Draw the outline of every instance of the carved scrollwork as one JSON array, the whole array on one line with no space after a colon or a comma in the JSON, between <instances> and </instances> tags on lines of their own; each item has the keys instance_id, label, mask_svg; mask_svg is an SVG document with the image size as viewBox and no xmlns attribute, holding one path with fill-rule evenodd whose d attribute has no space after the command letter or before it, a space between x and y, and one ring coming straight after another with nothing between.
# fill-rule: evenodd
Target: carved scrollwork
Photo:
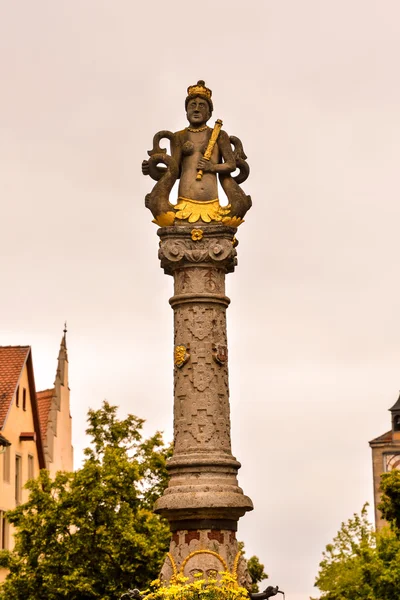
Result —
<instances>
[{"instance_id":1,"label":"carved scrollwork","mask_svg":"<svg viewBox=\"0 0 400 600\"><path fill-rule=\"evenodd\" d=\"M184 261L195 263L210 262L225 266L230 270L236 263L236 251L232 244L232 240L226 239L203 238L201 241L193 241L190 239L168 239L161 241L159 252L162 267L169 273L174 266L178 266Z\"/></svg>"},{"instance_id":2,"label":"carved scrollwork","mask_svg":"<svg viewBox=\"0 0 400 600\"><path fill-rule=\"evenodd\" d=\"M147 152L149 156L158 153L162 153L167 154L167 149L160 147L160 141L163 139L167 139L171 142L173 142L174 136L173 132L166 130L162 130L158 132L153 136L153 148Z\"/></svg>"},{"instance_id":3,"label":"carved scrollwork","mask_svg":"<svg viewBox=\"0 0 400 600\"><path fill-rule=\"evenodd\" d=\"M149 174L155 181L159 181L164 174L166 173L166 169L157 166L157 162L165 164L168 168L171 156L167 154L167 148L160 148L160 143L162 139L168 139L172 144L174 135L171 131L163 130L156 133L153 138L153 148L147 152L150 158L149 162L150 168Z\"/></svg>"},{"instance_id":4,"label":"carved scrollwork","mask_svg":"<svg viewBox=\"0 0 400 600\"><path fill-rule=\"evenodd\" d=\"M149 175L153 180L158 181L165 175L169 167L172 165L175 170L177 170L174 159L169 155L165 153L155 153L150 156L148 161L149 167ZM165 165L168 168L166 169L159 166L161 164ZM146 205L147 209L149 207Z\"/></svg>"},{"instance_id":5,"label":"carved scrollwork","mask_svg":"<svg viewBox=\"0 0 400 600\"><path fill-rule=\"evenodd\" d=\"M230 136L230 142L233 147L234 156L236 161L236 167L240 170L239 174L232 178L239 184L243 183L248 177L250 172L250 167L246 161L247 157L244 151L242 142L238 137L234 136Z\"/></svg>"}]
</instances>

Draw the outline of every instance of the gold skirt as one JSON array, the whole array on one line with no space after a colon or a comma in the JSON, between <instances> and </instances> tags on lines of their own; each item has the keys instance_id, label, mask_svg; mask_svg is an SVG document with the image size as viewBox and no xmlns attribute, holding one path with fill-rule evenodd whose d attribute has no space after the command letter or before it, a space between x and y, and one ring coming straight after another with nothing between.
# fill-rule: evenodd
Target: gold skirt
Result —
<instances>
[{"instance_id":1,"label":"gold skirt","mask_svg":"<svg viewBox=\"0 0 400 600\"><path fill-rule=\"evenodd\" d=\"M190 223L195 223L201 219L204 223L209 223L212 221L222 221L230 211L230 204L226 207L221 207L218 198L213 200L205 201L194 200L182 197L178 197L178 202L174 208L176 212L176 219L186 220Z\"/></svg>"}]
</instances>

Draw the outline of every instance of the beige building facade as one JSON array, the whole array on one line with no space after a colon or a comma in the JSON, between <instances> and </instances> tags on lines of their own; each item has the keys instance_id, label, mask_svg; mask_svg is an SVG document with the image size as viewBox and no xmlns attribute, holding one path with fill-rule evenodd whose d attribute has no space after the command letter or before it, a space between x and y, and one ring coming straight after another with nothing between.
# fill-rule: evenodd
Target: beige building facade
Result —
<instances>
[{"instance_id":1,"label":"beige building facade","mask_svg":"<svg viewBox=\"0 0 400 600\"><path fill-rule=\"evenodd\" d=\"M391 430L369 442L372 452L375 516L375 521L376 529L379 530L386 525L386 521L382 517L382 515L378 508L381 498L380 480L383 473L388 472L394 469L400 469L400 395L398 400L390 410L391 414Z\"/></svg>"},{"instance_id":2,"label":"beige building facade","mask_svg":"<svg viewBox=\"0 0 400 600\"><path fill-rule=\"evenodd\" d=\"M54 388L36 393L31 347L27 346L16 346L0 347L0 549L13 549L13 533L11 525L7 521L6 512L27 501L30 492L25 487L26 482L38 475L40 469L47 468L53 477L58 470L72 471L73 467L73 451L71 439L70 392L68 385L68 360L66 342L66 332L64 332L60 347ZM6 571L0 569L0 582L5 578Z\"/></svg>"}]
</instances>

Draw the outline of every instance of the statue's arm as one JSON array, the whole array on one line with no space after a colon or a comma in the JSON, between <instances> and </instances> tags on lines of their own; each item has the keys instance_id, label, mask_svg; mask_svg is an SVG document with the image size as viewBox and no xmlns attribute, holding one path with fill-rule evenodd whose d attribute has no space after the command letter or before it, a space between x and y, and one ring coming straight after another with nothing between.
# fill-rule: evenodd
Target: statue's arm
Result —
<instances>
[{"instance_id":1,"label":"statue's arm","mask_svg":"<svg viewBox=\"0 0 400 600\"><path fill-rule=\"evenodd\" d=\"M222 164L218 165L219 169L216 171L217 173L228 174L236 170L236 162L228 134L224 131L221 131L218 140L218 145L222 156L224 161Z\"/></svg>"},{"instance_id":2,"label":"statue's arm","mask_svg":"<svg viewBox=\"0 0 400 600\"><path fill-rule=\"evenodd\" d=\"M218 137L217 144L224 162L219 163L215 163L210 160L207 160L203 158L199 159L198 168L203 170L203 172L208 172L222 174L226 175L236 170L236 161L233 153L228 134L224 131L221 130Z\"/></svg>"}]
</instances>

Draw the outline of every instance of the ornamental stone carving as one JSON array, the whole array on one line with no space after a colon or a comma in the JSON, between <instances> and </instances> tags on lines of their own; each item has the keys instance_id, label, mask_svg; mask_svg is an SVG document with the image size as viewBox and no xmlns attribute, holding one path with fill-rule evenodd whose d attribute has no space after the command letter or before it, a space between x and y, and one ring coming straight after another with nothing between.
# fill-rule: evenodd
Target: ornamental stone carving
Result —
<instances>
[{"instance_id":1,"label":"ornamental stone carving","mask_svg":"<svg viewBox=\"0 0 400 600\"><path fill-rule=\"evenodd\" d=\"M233 235L228 234L228 238L217 239L214 237L204 237L200 240L194 241L188 236L184 238L176 236L163 239L166 230L160 232L161 241L159 251L159 256L162 266L167 274L171 274L176 267L186 263L213 263L225 269L225 272L231 272L237 263L236 258L237 253L233 243Z\"/></svg>"},{"instance_id":2,"label":"ornamental stone carving","mask_svg":"<svg viewBox=\"0 0 400 600\"><path fill-rule=\"evenodd\" d=\"M164 271L174 277L174 296L169 300L174 312L174 453L168 464L171 477L169 487L156 504L156 510L168 519L172 529L178 531L186 526L201 530L208 526L218 529L223 525L229 530L235 530L238 518L252 508L251 500L244 495L237 482L237 472L240 465L232 455L231 450L226 311L230 301L225 294L225 274L233 270L236 263L236 241L233 228L212 224L206 228L196 229L180 226L160 228L158 232L160 239L159 257Z\"/></svg>"},{"instance_id":3,"label":"ornamental stone carving","mask_svg":"<svg viewBox=\"0 0 400 600\"><path fill-rule=\"evenodd\" d=\"M242 586L248 587L250 583L245 560L240 554L235 534L239 518L254 507L238 484L237 475L240 464L232 454L231 447L226 310L231 300L225 295L225 275L234 271L237 261L237 242L235 234L251 204L251 200L239 186L248 177L249 169L241 142L224 131L220 119L212 129L207 124L213 109L210 90L200 81L189 89L185 104L190 127L175 133L165 130L155 134L149 157L142 165L143 172L157 182L145 201L159 227L159 258L164 272L174 278L174 294L170 301L174 317L174 450L167 466L170 476L169 486L155 504L155 511L168 519L172 535L171 544L160 575L166 582L179 573L193 579L196 573L215 578L221 569L231 572ZM228 200L228 206L221 206L218 196L217 175ZM178 202L174 205L169 202L169 193L179 178ZM170 141L171 152L161 148L160 141L165 138Z\"/></svg>"}]
</instances>

